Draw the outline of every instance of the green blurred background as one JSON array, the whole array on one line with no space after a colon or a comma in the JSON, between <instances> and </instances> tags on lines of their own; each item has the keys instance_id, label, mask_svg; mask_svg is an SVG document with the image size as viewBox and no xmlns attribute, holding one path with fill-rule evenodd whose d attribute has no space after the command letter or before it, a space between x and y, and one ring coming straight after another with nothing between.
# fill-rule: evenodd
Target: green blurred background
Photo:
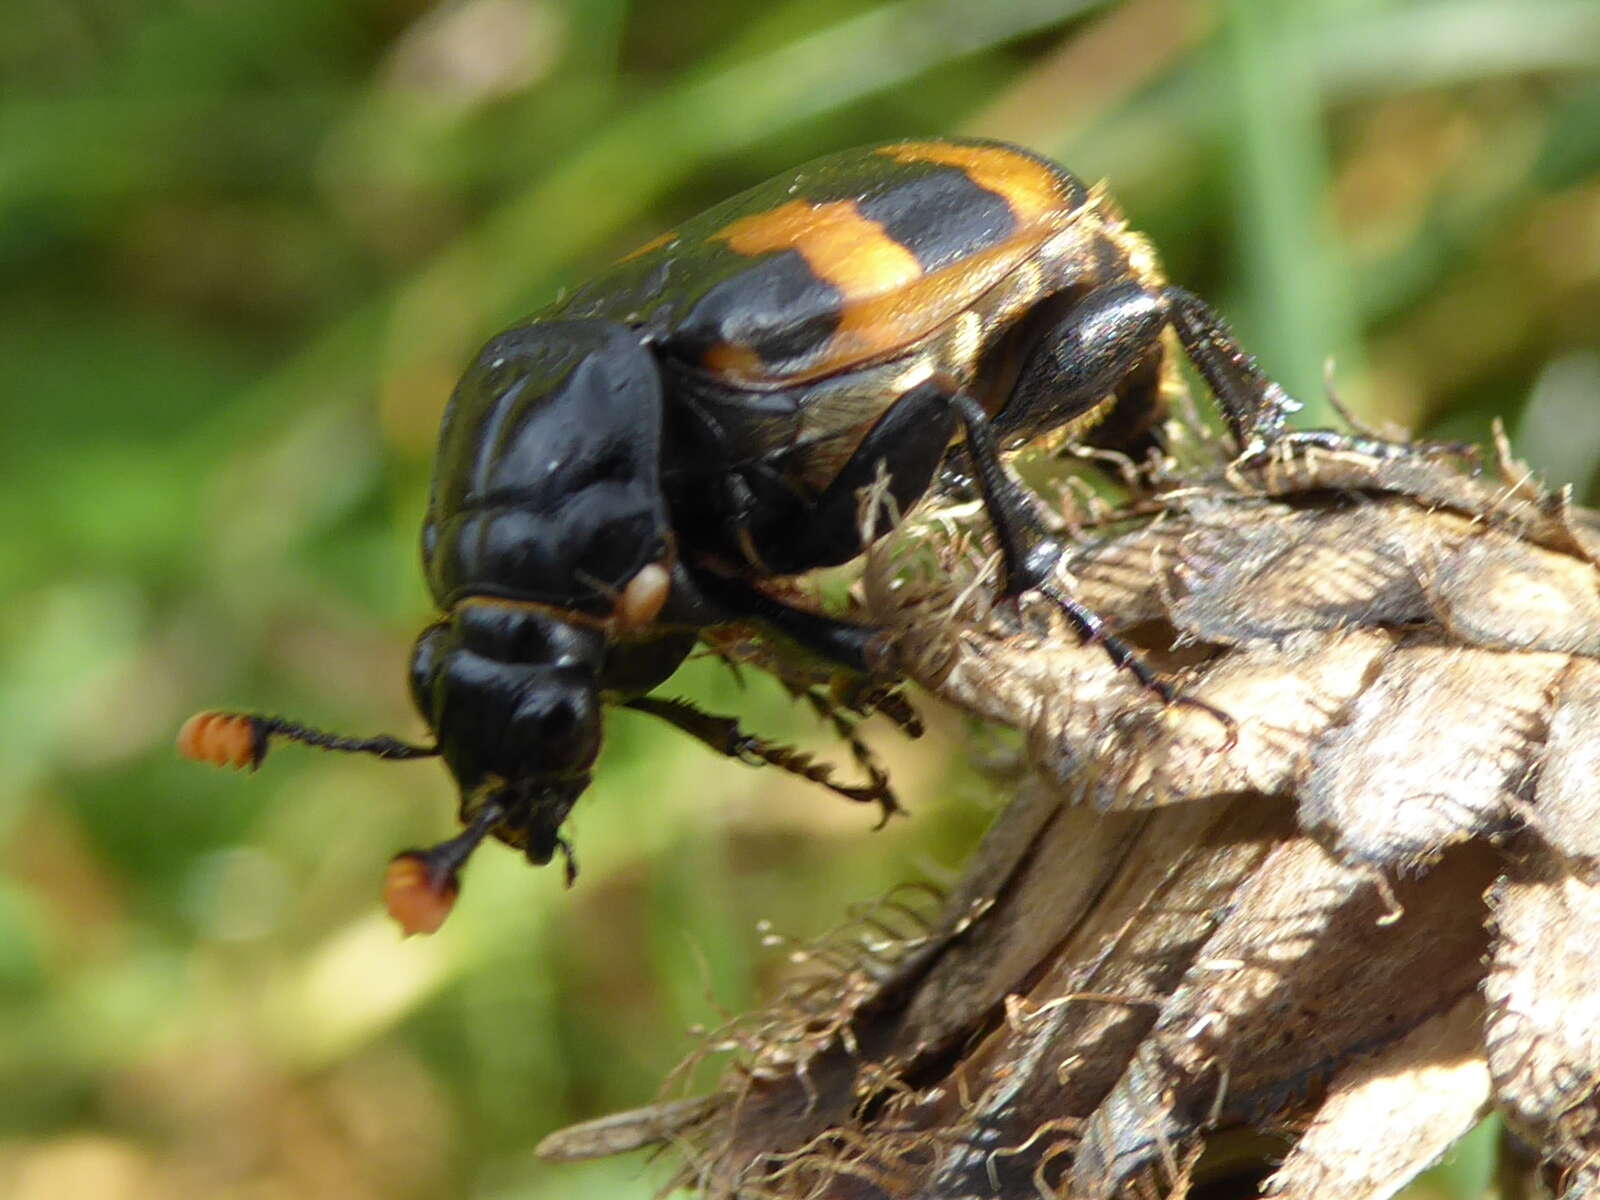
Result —
<instances>
[{"instance_id":1,"label":"green blurred background","mask_svg":"<svg viewBox=\"0 0 1600 1200\"><path fill-rule=\"evenodd\" d=\"M1475 441L1503 414L1529 460L1588 493L1600 442L1600 8L1591 0L1126 0L772 0L462 0L10 0L0 34L0 585L0 1194L10 1197L645 1197L666 1177L658 1162L541 1165L530 1147L558 1124L645 1102L702 1025L769 992L786 968L756 924L812 937L901 878L948 878L992 811L983 783L960 764L969 730L940 713L930 742L877 739L915 816L870 835L871 814L820 791L722 762L630 713L614 717L598 780L572 824L585 871L575 890L492 847L473 864L458 912L439 936L401 942L377 909L376 886L391 852L448 833L453 799L436 764L394 766L285 748L258 776L237 778L176 761L170 739L189 711L219 704L267 709L358 732L419 733L403 692L405 650L429 609L414 560L434 426L459 366L494 329L689 213L812 155L888 137L960 131L1017 140L1107 180L1180 281L1222 306L1272 372L1313 402L1332 354L1344 396L1369 418ZM699 664L679 691L841 756L774 688ZM1487 1135L1417 1195L1475 1196L1484 1181Z\"/></svg>"}]
</instances>

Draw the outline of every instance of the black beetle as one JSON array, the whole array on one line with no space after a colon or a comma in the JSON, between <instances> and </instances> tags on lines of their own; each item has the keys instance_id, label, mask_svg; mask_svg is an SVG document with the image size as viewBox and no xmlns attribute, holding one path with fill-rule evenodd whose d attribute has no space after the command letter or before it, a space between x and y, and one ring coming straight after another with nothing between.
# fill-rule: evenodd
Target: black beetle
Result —
<instances>
[{"instance_id":1,"label":"black beetle","mask_svg":"<svg viewBox=\"0 0 1600 1200\"><path fill-rule=\"evenodd\" d=\"M877 630L812 612L775 596L772 580L853 559L865 548L858 493L884 477L887 496L865 541L880 536L923 495L959 443L1002 547L1006 596L1037 588L1167 701L1175 695L1086 609L1050 583L1061 546L1046 534L999 451L1045 434L1134 453L1154 444L1173 365L1168 330L1206 381L1243 452L1259 452L1280 439L1293 402L1257 369L1209 307L1165 281L1151 249L1100 191L1026 150L989 141L944 139L892 143L831 155L765 183L683 224L488 343L465 373L444 416L422 550L427 580L442 615L419 636L411 663L411 693L437 744L336 737L273 718L201 713L180 738L192 758L255 766L272 735L386 757L442 756L460 787L461 835L396 859L387 886L390 908L408 929L435 928L453 900L460 863L490 833L542 864L568 845L559 833L600 749L604 705L626 705L662 716L726 754L784 765L827 784L827 771L679 702L649 698L708 630L751 619L832 663L870 678ZM872 787L839 791L893 805L878 777Z\"/></svg>"}]
</instances>

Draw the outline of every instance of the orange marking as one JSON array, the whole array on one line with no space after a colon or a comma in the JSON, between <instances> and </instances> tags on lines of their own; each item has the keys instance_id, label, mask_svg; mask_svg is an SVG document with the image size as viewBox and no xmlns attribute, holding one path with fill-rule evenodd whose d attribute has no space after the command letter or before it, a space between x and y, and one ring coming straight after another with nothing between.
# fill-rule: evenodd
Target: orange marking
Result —
<instances>
[{"instance_id":1,"label":"orange marking","mask_svg":"<svg viewBox=\"0 0 1600 1200\"><path fill-rule=\"evenodd\" d=\"M251 718L245 715L216 712L202 712L188 718L177 735L177 750L186 758L218 767L253 768L258 764L256 731Z\"/></svg>"},{"instance_id":2,"label":"orange marking","mask_svg":"<svg viewBox=\"0 0 1600 1200\"><path fill-rule=\"evenodd\" d=\"M771 210L735 220L710 239L724 241L736 252L748 255L791 249L799 252L815 275L836 287L843 296L837 329L823 347L800 362L765 363L748 345L716 345L706 352L701 361L707 369L739 385L805 381L884 357L907 346L967 308L1078 216L1080 207L1066 178L1049 165L1005 147L929 141L897 143L874 152L902 163L929 163L961 169L977 184L1006 200L1017 221L1017 230L1005 241L930 274L924 273L914 256L878 223L863 217L852 201L814 203L798 198Z\"/></svg>"},{"instance_id":3,"label":"orange marking","mask_svg":"<svg viewBox=\"0 0 1600 1200\"><path fill-rule=\"evenodd\" d=\"M924 277L892 293L874 297L845 308L830 347L829 359L844 365L899 348L925 333L929 327L928 314L936 312L951 316L969 307L978 297L1016 268L1027 252L1018 252L1025 245L1028 252L1044 238L1036 237L1028 240L1014 239L971 256L942 271Z\"/></svg>"},{"instance_id":4,"label":"orange marking","mask_svg":"<svg viewBox=\"0 0 1600 1200\"><path fill-rule=\"evenodd\" d=\"M882 223L865 218L852 200L815 203L799 198L774 209L740 218L712 236L743 256L790 250L798 252L816 277L835 288L843 298L846 324L852 302L899 293L924 274L913 253L889 235ZM732 378L757 379L767 372L758 354L746 346L723 345L712 347L701 360L707 368ZM865 329L874 354L900 343L903 334L897 326Z\"/></svg>"},{"instance_id":5,"label":"orange marking","mask_svg":"<svg viewBox=\"0 0 1600 1200\"><path fill-rule=\"evenodd\" d=\"M485 607L548 615L563 622L599 630L608 634L632 632L647 627L660 612L671 593L670 556L666 561L646 565L629 580L620 591L611 590L614 606L612 615L606 616L534 601L492 596L470 596L457 601L450 611L454 612L473 607Z\"/></svg>"},{"instance_id":6,"label":"orange marking","mask_svg":"<svg viewBox=\"0 0 1600 1200\"><path fill-rule=\"evenodd\" d=\"M459 893L459 884L453 877L437 880L423 857L415 852L407 852L394 857L386 871L382 891L383 900L387 911L400 927L403 936L434 933L440 928L452 910Z\"/></svg>"},{"instance_id":7,"label":"orange marking","mask_svg":"<svg viewBox=\"0 0 1600 1200\"><path fill-rule=\"evenodd\" d=\"M749 347L719 343L701 357L705 368L737 383L760 383L780 376L792 384L865 363L903 348L967 308L1009 274L1047 239L1053 228L1037 226L1022 235L968 257L940 271L919 275L904 286L858 298L842 307L837 327L820 354L797 367L791 364L767 364Z\"/></svg>"},{"instance_id":8,"label":"orange marking","mask_svg":"<svg viewBox=\"0 0 1600 1200\"><path fill-rule=\"evenodd\" d=\"M646 242L616 261L620 263L628 262L648 254L669 244L677 238L677 231L668 231Z\"/></svg>"},{"instance_id":9,"label":"orange marking","mask_svg":"<svg viewBox=\"0 0 1600 1200\"><path fill-rule=\"evenodd\" d=\"M876 152L899 163L927 163L956 167L962 170L979 186L1004 198L1020 224L1029 225L1068 207L1069 196L1066 186L1058 173L1044 163L1005 147L984 145L965 145L940 141L900 143L879 148Z\"/></svg>"},{"instance_id":10,"label":"orange marking","mask_svg":"<svg viewBox=\"0 0 1600 1200\"><path fill-rule=\"evenodd\" d=\"M815 204L803 199L796 199L778 208L738 219L712 237L724 241L736 252L747 256L792 249L799 253L816 276L839 290L846 300L898 288L923 274L914 255L889 235L882 224L862 216L853 200Z\"/></svg>"}]
</instances>

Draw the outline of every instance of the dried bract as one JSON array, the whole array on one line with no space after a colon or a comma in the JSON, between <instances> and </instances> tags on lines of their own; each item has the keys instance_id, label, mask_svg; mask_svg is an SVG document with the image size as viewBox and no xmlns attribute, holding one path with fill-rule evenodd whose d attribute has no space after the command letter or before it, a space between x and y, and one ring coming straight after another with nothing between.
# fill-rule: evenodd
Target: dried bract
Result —
<instances>
[{"instance_id":1,"label":"dried bract","mask_svg":"<svg viewBox=\"0 0 1600 1200\"><path fill-rule=\"evenodd\" d=\"M1165 463L1125 506L1078 521L1062 581L1200 704L1166 704L1065 626L1050 605L997 606L981 539L954 506L924 512L871 559L863 586L867 616L894 629L897 665L928 690L973 713L1021 729L1034 773L978 849L941 914L894 956L852 954L740 1025L739 1051L720 1088L666 1135L686 1152L685 1178L711 1196L924 1197L1389 1197L1439 1157L1494 1105L1534 1156L1538 1186L1575 1198L1600 1186L1600 893L1592 875L1600 849L1600 616L1596 520L1536 485L1502 452L1496 474L1478 475L1444 456L1379 457L1306 449L1251 466Z\"/></svg>"}]
</instances>

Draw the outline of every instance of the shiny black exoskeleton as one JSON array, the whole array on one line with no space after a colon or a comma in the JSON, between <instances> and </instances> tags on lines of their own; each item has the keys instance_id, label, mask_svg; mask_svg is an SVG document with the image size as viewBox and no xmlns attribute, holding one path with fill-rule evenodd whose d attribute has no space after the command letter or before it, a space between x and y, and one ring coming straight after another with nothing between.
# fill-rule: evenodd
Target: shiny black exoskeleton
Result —
<instances>
[{"instance_id":1,"label":"shiny black exoskeleton","mask_svg":"<svg viewBox=\"0 0 1600 1200\"><path fill-rule=\"evenodd\" d=\"M460 786L464 834L413 856L403 887L444 894L471 847L490 833L542 864L566 846L559 832L599 752L604 706L626 705L663 717L729 755L781 764L827 783L827 771L681 703L650 697L707 630L751 620L845 670L870 675L876 631L779 600L771 580L850 560L863 552L862 490L882 489L868 542L920 499L957 444L982 494L1004 556L1006 595L1037 588L1165 699L1173 695L1097 618L1051 582L1061 547L1045 534L999 451L1044 435L1137 452L1153 444L1171 379L1173 338L1208 382L1242 450L1260 450L1276 439L1293 402L1257 370L1209 308L1164 280L1151 250L1101 193L1032 153L988 141L936 140L887 144L823 158L707 211L486 344L459 384L443 422L423 545L425 573L441 615L416 642L411 689L437 747L338 738L255 717L247 760L257 761L270 734L393 756L440 753ZM883 788L839 790L888 802Z\"/></svg>"}]
</instances>

